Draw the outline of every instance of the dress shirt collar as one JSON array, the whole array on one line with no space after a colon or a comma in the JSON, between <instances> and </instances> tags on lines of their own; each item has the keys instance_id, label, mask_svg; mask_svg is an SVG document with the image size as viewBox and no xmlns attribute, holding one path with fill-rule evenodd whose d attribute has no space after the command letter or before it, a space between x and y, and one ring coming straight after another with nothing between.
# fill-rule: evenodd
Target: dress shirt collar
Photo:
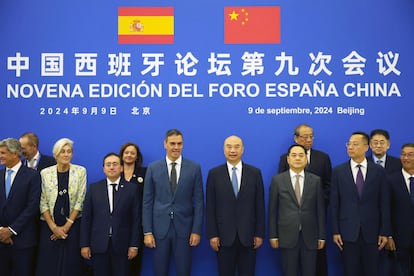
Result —
<instances>
[{"instance_id":1,"label":"dress shirt collar","mask_svg":"<svg viewBox=\"0 0 414 276\"><path fill-rule=\"evenodd\" d=\"M16 165L10 168L6 168L6 172L7 171L10 169L14 170L13 171L13 173L15 173L19 170L22 165L21 161L20 163L19 161Z\"/></svg>"},{"instance_id":2,"label":"dress shirt collar","mask_svg":"<svg viewBox=\"0 0 414 276\"><path fill-rule=\"evenodd\" d=\"M112 183L118 184L117 185L118 188L119 184L121 177L120 177L115 181L113 182L107 178L106 179L108 188L109 186L110 188Z\"/></svg>"},{"instance_id":3,"label":"dress shirt collar","mask_svg":"<svg viewBox=\"0 0 414 276\"><path fill-rule=\"evenodd\" d=\"M174 162L176 163L176 167L181 167L182 159L182 155L180 155L180 157L176 160L174 161L170 160L166 155L166 162L169 167L171 163Z\"/></svg>"},{"instance_id":4,"label":"dress shirt collar","mask_svg":"<svg viewBox=\"0 0 414 276\"><path fill-rule=\"evenodd\" d=\"M297 173L290 169L289 170L290 176L291 178L295 178L298 173L300 175L303 180L304 178L304 170L300 171L302 172Z\"/></svg>"},{"instance_id":5,"label":"dress shirt collar","mask_svg":"<svg viewBox=\"0 0 414 276\"><path fill-rule=\"evenodd\" d=\"M359 164L364 168L366 169L367 167L367 160L366 158L360 163L355 162L352 158L350 161L351 168L354 168L352 169L357 168L355 167Z\"/></svg>"},{"instance_id":6,"label":"dress shirt collar","mask_svg":"<svg viewBox=\"0 0 414 276\"><path fill-rule=\"evenodd\" d=\"M241 161L235 165L233 165L228 162L227 161L227 166L230 172L232 172L232 168L235 167L236 167L237 171L241 172L242 170L242 161Z\"/></svg>"}]
</instances>

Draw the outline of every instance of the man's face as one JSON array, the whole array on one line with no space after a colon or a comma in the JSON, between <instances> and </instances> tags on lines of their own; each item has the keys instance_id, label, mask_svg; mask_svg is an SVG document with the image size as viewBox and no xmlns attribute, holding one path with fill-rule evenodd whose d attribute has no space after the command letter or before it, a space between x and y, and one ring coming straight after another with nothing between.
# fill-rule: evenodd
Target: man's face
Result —
<instances>
[{"instance_id":1,"label":"man's face","mask_svg":"<svg viewBox=\"0 0 414 276\"><path fill-rule=\"evenodd\" d=\"M401 157L400 155L402 165L405 171L409 172L411 175L414 171L414 147L410 147L408 146L403 148L402 147Z\"/></svg>"},{"instance_id":2,"label":"man's face","mask_svg":"<svg viewBox=\"0 0 414 276\"><path fill-rule=\"evenodd\" d=\"M242 141L239 137L234 136L230 136L225 140L224 145L224 153L225 157L230 164L235 165L239 163L242 157L242 155L244 151L244 149Z\"/></svg>"},{"instance_id":3,"label":"man's face","mask_svg":"<svg viewBox=\"0 0 414 276\"><path fill-rule=\"evenodd\" d=\"M306 149L307 150L311 149L313 144L313 132L312 128L305 126L303 126L299 128L299 135L295 135L294 138L295 142L300 145L304 146Z\"/></svg>"},{"instance_id":4,"label":"man's face","mask_svg":"<svg viewBox=\"0 0 414 276\"><path fill-rule=\"evenodd\" d=\"M370 147L372 152L376 157L381 158L385 155L390 145L390 141L386 139L386 137L380 134L375 134L377 135L372 136L370 140Z\"/></svg>"},{"instance_id":5,"label":"man's face","mask_svg":"<svg viewBox=\"0 0 414 276\"><path fill-rule=\"evenodd\" d=\"M1 148L0 146L0 164L8 168L11 168L17 164L19 160L19 156L17 152L14 153L10 152L6 146L2 146Z\"/></svg>"},{"instance_id":6,"label":"man's face","mask_svg":"<svg viewBox=\"0 0 414 276\"><path fill-rule=\"evenodd\" d=\"M164 147L166 151L168 159L172 160L173 161L177 160L180 156L182 152L183 146L183 137L180 135L172 135L167 137L167 138L164 142Z\"/></svg>"},{"instance_id":7,"label":"man's face","mask_svg":"<svg viewBox=\"0 0 414 276\"><path fill-rule=\"evenodd\" d=\"M354 135L352 135L347 143L347 152L350 158L352 158L354 161L359 162L365 158L365 155L368 150L368 145L365 140L364 140L362 135L358 134Z\"/></svg>"},{"instance_id":8,"label":"man's face","mask_svg":"<svg viewBox=\"0 0 414 276\"><path fill-rule=\"evenodd\" d=\"M287 161L289 165L289 166L293 171L298 172L302 171L306 166L307 164L307 157L306 153L302 147L296 146L291 148L290 152L287 157Z\"/></svg>"},{"instance_id":9,"label":"man's face","mask_svg":"<svg viewBox=\"0 0 414 276\"><path fill-rule=\"evenodd\" d=\"M29 141L27 137L23 137L19 139L20 145L21 143L22 154L26 160L30 160L36 155L37 151L37 147L34 145L30 145Z\"/></svg>"},{"instance_id":10,"label":"man's face","mask_svg":"<svg viewBox=\"0 0 414 276\"><path fill-rule=\"evenodd\" d=\"M122 171L122 168L120 160L117 156L113 155L109 156L104 160L104 172L107 178L113 180L115 180L119 178Z\"/></svg>"}]
</instances>

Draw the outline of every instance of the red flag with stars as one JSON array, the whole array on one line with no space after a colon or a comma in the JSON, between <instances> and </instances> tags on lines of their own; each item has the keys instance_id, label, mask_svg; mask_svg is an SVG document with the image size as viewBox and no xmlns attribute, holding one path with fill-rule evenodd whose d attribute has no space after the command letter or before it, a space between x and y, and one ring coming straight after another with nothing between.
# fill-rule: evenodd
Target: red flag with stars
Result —
<instances>
[{"instance_id":1,"label":"red flag with stars","mask_svg":"<svg viewBox=\"0 0 414 276\"><path fill-rule=\"evenodd\" d=\"M251 6L243 7L224 7L224 44L275 44L280 43L280 6Z\"/></svg>"}]
</instances>

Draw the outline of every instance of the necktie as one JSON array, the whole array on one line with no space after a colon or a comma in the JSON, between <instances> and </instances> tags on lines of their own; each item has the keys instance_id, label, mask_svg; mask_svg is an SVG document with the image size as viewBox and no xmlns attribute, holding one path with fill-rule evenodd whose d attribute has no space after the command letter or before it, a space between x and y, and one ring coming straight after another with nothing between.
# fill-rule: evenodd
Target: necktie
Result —
<instances>
[{"instance_id":1,"label":"necktie","mask_svg":"<svg viewBox=\"0 0 414 276\"><path fill-rule=\"evenodd\" d=\"M381 166L383 166L382 163L384 162L381 160L377 160L376 163Z\"/></svg>"},{"instance_id":2,"label":"necktie","mask_svg":"<svg viewBox=\"0 0 414 276\"><path fill-rule=\"evenodd\" d=\"M175 166L176 166L176 162L172 162L171 165L171 171L170 178L171 190L174 194L177 186L177 174Z\"/></svg>"},{"instance_id":3,"label":"necktie","mask_svg":"<svg viewBox=\"0 0 414 276\"><path fill-rule=\"evenodd\" d=\"M112 183L110 184L112 187L112 211L114 210L115 204L115 198L117 190L116 189L117 184L116 183Z\"/></svg>"},{"instance_id":4,"label":"necktie","mask_svg":"<svg viewBox=\"0 0 414 276\"><path fill-rule=\"evenodd\" d=\"M361 196L364 183L363 175L362 173L361 166L359 163L358 166L357 164L358 170L356 178L356 182L355 182L357 187L359 196Z\"/></svg>"},{"instance_id":5,"label":"necktie","mask_svg":"<svg viewBox=\"0 0 414 276\"><path fill-rule=\"evenodd\" d=\"M410 185L410 197L413 204L414 202L414 177L410 176L412 177L409 177Z\"/></svg>"},{"instance_id":6,"label":"necktie","mask_svg":"<svg viewBox=\"0 0 414 276\"><path fill-rule=\"evenodd\" d=\"M232 180L231 178L233 190L236 197L237 197L238 193L238 181L236 172L237 168L235 167L233 167L232 170Z\"/></svg>"},{"instance_id":7,"label":"necktie","mask_svg":"<svg viewBox=\"0 0 414 276\"><path fill-rule=\"evenodd\" d=\"M11 174L14 172L12 171L14 170L11 169L7 170L7 175L5 181L5 186L6 198L7 198L11 188Z\"/></svg>"},{"instance_id":8,"label":"necktie","mask_svg":"<svg viewBox=\"0 0 414 276\"><path fill-rule=\"evenodd\" d=\"M300 206L301 201L301 197L300 184L299 180L300 176L298 173L296 176L295 187L294 187L296 198Z\"/></svg>"}]
</instances>

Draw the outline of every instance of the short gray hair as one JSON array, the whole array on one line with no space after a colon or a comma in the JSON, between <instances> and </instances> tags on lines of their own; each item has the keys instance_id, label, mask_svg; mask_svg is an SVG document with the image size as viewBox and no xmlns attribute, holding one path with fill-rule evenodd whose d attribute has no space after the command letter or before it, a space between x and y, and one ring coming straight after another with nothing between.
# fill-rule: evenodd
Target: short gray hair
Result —
<instances>
[{"instance_id":1,"label":"short gray hair","mask_svg":"<svg viewBox=\"0 0 414 276\"><path fill-rule=\"evenodd\" d=\"M57 155L61 152L61 151L64 146L69 145L72 150L73 150L73 141L67 138L61 138L54 144L53 149L53 155L56 160Z\"/></svg>"},{"instance_id":2,"label":"short gray hair","mask_svg":"<svg viewBox=\"0 0 414 276\"><path fill-rule=\"evenodd\" d=\"M20 142L17 139L13 138L7 138L0 141L0 147L7 147L7 148L11 153L15 153L17 152L20 157L22 153Z\"/></svg>"}]
</instances>

